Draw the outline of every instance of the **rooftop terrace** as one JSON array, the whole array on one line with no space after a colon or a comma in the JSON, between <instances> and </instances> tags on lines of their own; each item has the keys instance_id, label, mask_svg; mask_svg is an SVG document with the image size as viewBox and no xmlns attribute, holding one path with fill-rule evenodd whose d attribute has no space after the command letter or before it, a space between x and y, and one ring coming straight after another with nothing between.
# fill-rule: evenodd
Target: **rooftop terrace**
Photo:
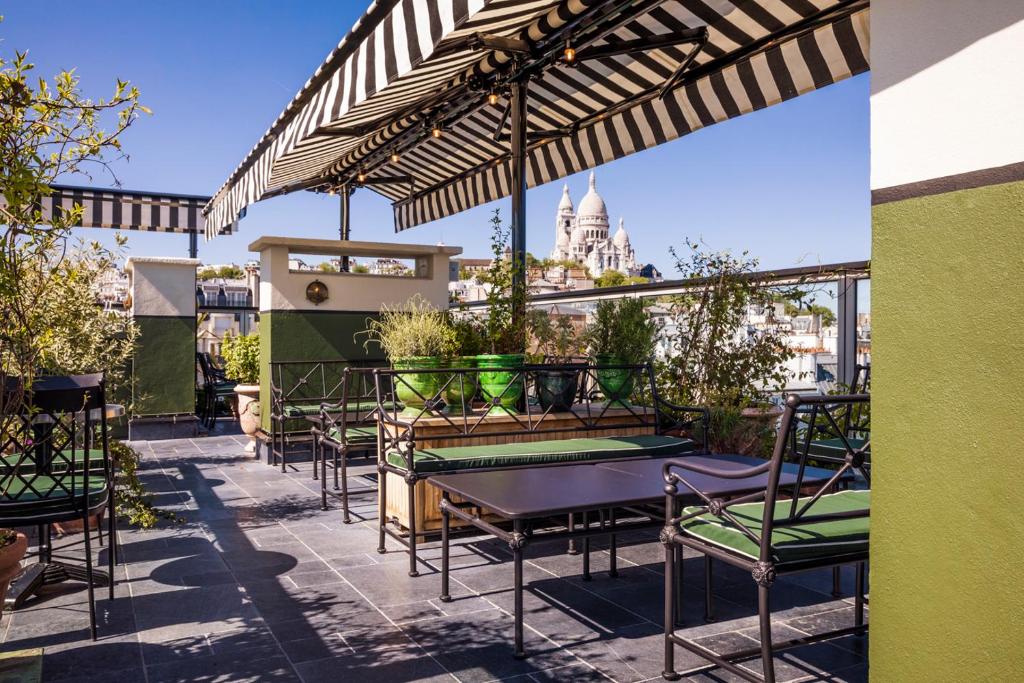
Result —
<instances>
[{"instance_id":1,"label":"rooftop terrace","mask_svg":"<svg viewBox=\"0 0 1024 683\"><path fill-rule=\"evenodd\" d=\"M353 495L358 522L344 526L339 509L319 510L319 484L311 480L308 462L285 474L244 452L245 437L223 434L211 437L134 443L144 456L142 477L161 505L178 513L183 521L150 531L120 530L124 561L112 604L98 595L99 642L89 641L86 595L81 583L55 584L41 599L3 618L2 650L45 647L44 678L49 681L312 681L617 681L662 680L663 547L652 534L621 539L618 579L607 576L607 554L599 549L593 557L593 581L582 581L580 558L567 554L563 544L540 544L527 548L525 613L527 661L511 657L512 575L507 548L494 540L462 539L452 549L452 603L439 602L438 544L426 544L419 578L408 577L406 552L376 553L375 495ZM686 555L686 635L719 652L757 643L756 588L747 574L716 563L715 622L704 623L702 559ZM780 638L829 629L852 621L852 566L843 577L844 598L831 598L831 575L828 569L780 579L773 590L774 629ZM850 637L783 652L775 661L780 681L867 681L866 638ZM708 665L694 656L677 651L677 667L686 680L735 680L722 672L700 673ZM349 472L353 493L374 488L370 460L357 460ZM758 659L746 665L760 672Z\"/></svg>"}]
</instances>

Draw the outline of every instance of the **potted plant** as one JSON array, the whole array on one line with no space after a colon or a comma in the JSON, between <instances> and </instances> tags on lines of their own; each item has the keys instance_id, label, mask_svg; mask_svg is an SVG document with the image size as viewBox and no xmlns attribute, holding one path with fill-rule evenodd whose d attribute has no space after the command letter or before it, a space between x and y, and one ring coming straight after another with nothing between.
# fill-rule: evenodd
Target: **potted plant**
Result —
<instances>
[{"instance_id":1,"label":"potted plant","mask_svg":"<svg viewBox=\"0 0 1024 683\"><path fill-rule=\"evenodd\" d=\"M378 319L370 320L365 333L368 337L364 344L376 343L381 347L394 368L400 370L432 369L442 367L443 361L452 354L455 348L455 334L448 321L446 312L439 311L418 293L399 308L382 306ZM402 414L408 417L415 417L434 407L427 402L434 400L440 385L441 373L411 373L401 375L395 382L395 394L404 407Z\"/></svg>"},{"instance_id":2,"label":"potted plant","mask_svg":"<svg viewBox=\"0 0 1024 683\"><path fill-rule=\"evenodd\" d=\"M596 367L595 372L598 386L613 407L627 407L635 382L635 369L614 366L634 365L647 362L653 357L660 329L658 323L649 314L642 299L626 298L615 300L603 300L598 303L593 320L583 335Z\"/></svg>"},{"instance_id":3,"label":"potted plant","mask_svg":"<svg viewBox=\"0 0 1024 683\"><path fill-rule=\"evenodd\" d=\"M10 581L21 571L20 563L27 551L27 539L24 534L10 529L0 529L0 605L5 600Z\"/></svg>"},{"instance_id":4,"label":"potted plant","mask_svg":"<svg viewBox=\"0 0 1024 683\"><path fill-rule=\"evenodd\" d=\"M448 360L451 368L470 369L477 367L477 356L484 350L484 337L480 324L473 318L467 315L459 317L450 317L450 324L454 334L455 354ZM454 415L460 415L470 408L478 389L477 376L473 373L453 374L446 377L445 399L448 413Z\"/></svg>"},{"instance_id":5,"label":"potted plant","mask_svg":"<svg viewBox=\"0 0 1024 683\"><path fill-rule=\"evenodd\" d=\"M511 231L501 223L499 210L495 210L491 223L492 229L491 244L493 257L489 270L482 278L488 286L487 295L488 313L484 325L485 345L490 352L476 356L478 367L489 369L479 373L480 390L485 400L491 404L487 411L499 414L513 414L518 411L516 407L523 395L522 367L525 361L525 324L518 312L525 310L525 292L516 292L513 283L520 266L507 257L505 251Z\"/></svg>"},{"instance_id":6,"label":"potted plant","mask_svg":"<svg viewBox=\"0 0 1024 683\"><path fill-rule=\"evenodd\" d=\"M225 375L238 382L234 389L237 399L237 413L241 429L250 438L250 442L245 449L251 451L255 449L255 435L260 426L259 401L259 384L260 350L259 337L256 333L244 336L227 336L224 341L221 353L225 361Z\"/></svg>"},{"instance_id":7,"label":"potted plant","mask_svg":"<svg viewBox=\"0 0 1024 683\"><path fill-rule=\"evenodd\" d=\"M538 363L548 363L558 367L547 368L541 367L535 371L537 400L542 409L563 412L571 410L578 392L580 368L571 366L574 357L582 354L582 348L578 339L577 330L568 316L553 314L539 309L534 309L527 315L528 325Z\"/></svg>"},{"instance_id":8,"label":"potted plant","mask_svg":"<svg viewBox=\"0 0 1024 683\"><path fill-rule=\"evenodd\" d=\"M782 288L753 277L759 263L745 253L736 258L727 252L704 252L697 244L686 242L691 254L684 259L671 249L678 271L684 278L697 280L706 284L671 300L670 316L672 333L666 337L668 352L658 371L659 393L673 403L708 406L711 412L709 443L713 452L767 455L774 439L775 429L781 410L768 401L771 394L782 390L788 379L786 364L796 354L785 342L785 332L773 313L790 301L802 299L807 293L800 289L800 283ZM750 311L762 311L764 324L747 326Z\"/></svg>"}]
</instances>

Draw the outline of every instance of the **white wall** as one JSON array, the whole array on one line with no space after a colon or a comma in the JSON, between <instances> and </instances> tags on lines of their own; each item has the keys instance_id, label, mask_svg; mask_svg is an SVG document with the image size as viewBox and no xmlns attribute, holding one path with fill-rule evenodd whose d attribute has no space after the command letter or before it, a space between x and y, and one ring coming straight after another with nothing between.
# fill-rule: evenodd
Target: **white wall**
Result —
<instances>
[{"instance_id":1,"label":"white wall","mask_svg":"<svg viewBox=\"0 0 1024 683\"><path fill-rule=\"evenodd\" d=\"M137 316L156 316L179 317L196 316L196 267L200 262L194 259L147 257L132 257L127 260L126 269L130 277L131 313Z\"/></svg>"},{"instance_id":2,"label":"white wall","mask_svg":"<svg viewBox=\"0 0 1024 683\"><path fill-rule=\"evenodd\" d=\"M872 61L871 128L871 189L878 189L1024 161L1024 0L873 0L871 6Z\"/></svg>"},{"instance_id":3,"label":"white wall","mask_svg":"<svg viewBox=\"0 0 1024 683\"><path fill-rule=\"evenodd\" d=\"M317 271L291 272L288 267L289 253L287 246L273 246L261 251L261 272L259 305L260 311L286 310L347 311L378 312L383 304L399 306L418 293L438 308L448 309L448 255L443 253L426 256L432 260L429 278L386 276L352 273L329 273ZM315 280L323 282L328 288L329 299L318 306L307 300L305 295L306 287Z\"/></svg>"}]
</instances>

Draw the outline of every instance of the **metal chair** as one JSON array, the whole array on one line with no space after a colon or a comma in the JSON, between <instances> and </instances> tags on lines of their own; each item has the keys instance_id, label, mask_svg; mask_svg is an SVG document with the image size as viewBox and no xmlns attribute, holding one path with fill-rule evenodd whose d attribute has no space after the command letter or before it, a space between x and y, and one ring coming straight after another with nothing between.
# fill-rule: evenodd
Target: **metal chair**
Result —
<instances>
[{"instance_id":1,"label":"metal chair","mask_svg":"<svg viewBox=\"0 0 1024 683\"><path fill-rule=\"evenodd\" d=\"M85 375L45 377L35 381L25 397L26 411L3 414L4 429L1 452L7 454L0 462L0 526L37 526L39 535L38 564L27 568L24 576L15 581L22 598L40 585L71 579L85 581L88 592L91 638L97 640L94 585L109 585L109 600L115 596L113 575L117 549L113 475L109 449L103 373ZM56 554L51 542L51 523L82 521L86 568L67 562L78 559ZM94 571L89 519L106 511L108 527L108 574Z\"/></svg>"},{"instance_id":2,"label":"metal chair","mask_svg":"<svg viewBox=\"0 0 1024 683\"><path fill-rule=\"evenodd\" d=\"M321 508L326 510L328 494L341 499L344 524L351 523L348 499L347 463L350 452L363 452L375 456L377 445L377 416L379 411L373 374L375 367L356 368L345 367L342 375L341 400L336 402L322 402L319 425L313 428L314 444L314 471L319 467L321 486ZM327 483L328 450L332 452L331 465L333 473L333 491L328 492Z\"/></svg>"},{"instance_id":3,"label":"metal chair","mask_svg":"<svg viewBox=\"0 0 1024 683\"><path fill-rule=\"evenodd\" d=\"M841 421L852 407L870 401L866 394L840 396L788 397L772 458L759 466L741 469L718 469L680 459L665 463L666 521L661 537L666 549L665 572L665 644L663 677L669 681L680 678L674 669L674 647L681 646L745 680L775 682L773 654L781 650L868 631L864 619L866 564L868 560L870 489L837 490L857 473L870 488L870 442L855 446L843 435ZM758 607L761 645L728 654L718 654L675 633L675 625L680 613L682 583L676 575L681 547L692 548L705 556L749 571L758 588ZM856 565L855 625L774 644L772 640L770 590L777 576L815 569L836 567L847 564ZM820 459L808 451L819 422L839 434L845 451L834 474L823 484L805 492L804 475L809 459ZM764 490L730 500L709 498L687 480L686 471L728 479L767 478ZM802 407L810 407L808 428L794 484L783 489L780 479L792 433L802 421L796 418ZM679 510L676 499L681 486L701 499L701 504ZM761 656L763 678L739 666L739 662Z\"/></svg>"},{"instance_id":4,"label":"metal chair","mask_svg":"<svg viewBox=\"0 0 1024 683\"><path fill-rule=\"evenodd\" d=\"M196 352L196 359L203 377L204 404L203 413L200 417L203 422L209 429L213 429L216 423L217 405L218 400L226 401L233 396L236 382L227 378L224 370L215 365L209 353L205 352Z\"/></svg>"}]
</instances>

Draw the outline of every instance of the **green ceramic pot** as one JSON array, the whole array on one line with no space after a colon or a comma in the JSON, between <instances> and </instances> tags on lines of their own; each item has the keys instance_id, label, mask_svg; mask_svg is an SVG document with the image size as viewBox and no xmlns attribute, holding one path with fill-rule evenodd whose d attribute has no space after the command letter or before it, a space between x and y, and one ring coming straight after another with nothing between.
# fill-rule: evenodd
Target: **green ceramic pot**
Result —
<instances>
[{"instance_id":1,"label":"green ceramic pot","mask_svg":"<svg viewBox=\"0 0 1024 683\"><path fill-rule=\"evenodd\" d=\"M596 377L599 388L609 403L609 407L625 408L630 405L628 399L632 393L635 381L635 370L631 368L613 369L600 367L610 365L623 365L625 361L611 354L597 354L593 359L596 366Z\"/></svg>"},{"instance_id":2,"label":"green ceramic pot","mask_svg":"<svg viewBox=\"0 0 1024 683\"><path fill-rule=\"evenodd\" d=\"M478 368L494 368L494 370L479 372L480 391L485 401L489 404L488 413L503 414L517 414L516 406L524 392L521 370L525 359L523 354L484 354L476 357Z\"/></svg>"},{"instance_id":3,"label":"green ceramic pot","mask_svg":"<svg viewBox=\"0 0 1024 683\"><path fill-rule=\"evenodd\" d=\"M477 392L477 377L475 373L468 372L466 373L454 373L450 375L443 375L443 382L447 382L445 389L445 400L447 404L447 412L451 415L461 415L472 409L472 402ZM478 367L476 357L460 356L449 360L449 366L453 368L465 369Z\"/></svg>"},{"instance_id":4,"label":"green ceramic pot","mask_svg":"<svg viewBox=\"0 0 1024 683\"><path fill-rule=\"evenodd\" d=\"M541 369L536 371L536 397L543 411L566 412L571 410L578 392L579 384L579 369L556 369L549 370Z\"/></svg>"},{"instance_id":5,"label":"green ceramic pot","mask_svg":"<svg viewBox=\"0 0 1024 683\"><path fill-rule=\"evenodd\" d=\"M395 377L395 394L404 407L401 415L405 417L415 417L424 412L427 400L432 400L438 392L442 375L438 373L404 373ZM442 358L432 356L422 357L412 357L400 358L393 361L393 367L397 370L434 369L442 367Z\"/></svg>"}]
</instances>

